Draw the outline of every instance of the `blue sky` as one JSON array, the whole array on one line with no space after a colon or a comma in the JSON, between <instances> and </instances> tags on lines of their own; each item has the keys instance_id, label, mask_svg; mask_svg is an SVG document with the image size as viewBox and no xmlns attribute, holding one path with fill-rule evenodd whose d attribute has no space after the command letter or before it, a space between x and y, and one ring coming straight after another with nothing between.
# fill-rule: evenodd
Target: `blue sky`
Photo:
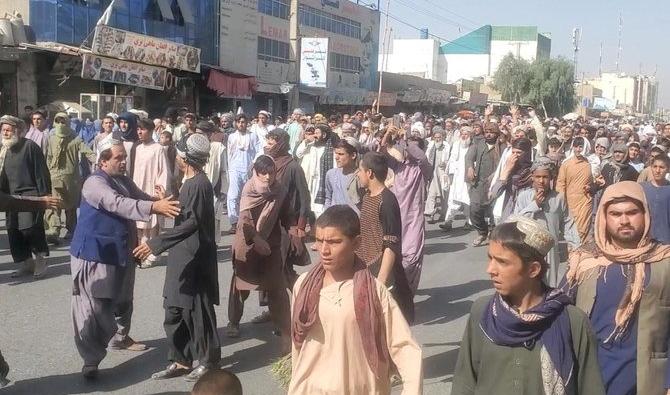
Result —
<instances>
[{"instance_id":1,"label":"blue sky","mask_svg":"<svg viewBox=\"0 0 670 395\"><path fill-rule=\"evenodd\" d=\"M600 42L603 42L603 72L615 71L618 37L619 13L623 14L622 52L620 66L622 72L655 74L659 80L659 106L670 107L670 47L668 41L670 22L670 0L637 0L633 1L613 0L551 0L513 0L504 2L493 0L454 1L450 0L390 0L390 15L417 27L427 27L431 33L444 39L454 39L482 25L527 25L538 26L539 31L551 33L552 42L551 57L562 56L573 59L572 31L575 26L583 29L578 61L579 74L585 73L587 77L597 75L598 71ZM390 18L394 38L418 38L419 31ZM382 10L386 8L386 0L380 0ZM385 16L382 14L382 35Z\"/></svg>"}]
</instances>

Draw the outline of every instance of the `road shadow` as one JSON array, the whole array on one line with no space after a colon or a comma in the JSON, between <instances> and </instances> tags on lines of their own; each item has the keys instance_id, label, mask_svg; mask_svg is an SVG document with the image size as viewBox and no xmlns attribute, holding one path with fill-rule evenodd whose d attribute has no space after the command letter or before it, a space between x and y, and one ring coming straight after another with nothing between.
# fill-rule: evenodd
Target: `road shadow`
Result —
<instances>
[{"instance_id":1,"label":"road shadow","mask_svg":"<svg viewBox=\"0 0 670 395\"><path fill-rule=\"evenodd\" d=\"M39 279L35 280L31 275L14 278L10 275L15 271L19 269L20 265L16 263L9 263L3 266L2 270L10 270L5 274L0 275L0 284L7 284L11 286L22 285L20 284L38 281L42 281L49 278L62 276L63 275L70 275L70 256L47 257L48 267L47 272Z\"/></svg>"},{"instance_id":2,"label":"road shadow","mask_svg":"<svg viewBox=\"0 0 670 395\"><path fill-rule=\"evenodd\" d=\"M446 242L442 243L424 244L424 255L428 255L449 253L461 251L467 248L467 244L463 242Z\"/></svg>"},{"instance_id":3,"label":"road shadow","mask_svg":"<svg viewBox=\"0 0 670 395\"><path fill-rule=\"evenodd\" d=\"M415 303L415 320L414 324L420 324L431 325L447 323L468 314L473 301L471 300L462 300L480 292L491 288L491 282L488 280L474 280L467 283L450 286L440 287L425 289L419 289L416 294L429 297L425 300Z\"/></svg>"},{"instance_id":4,"label":"road shadow","mask_svg":"<svg viewBox=\"0 0 670 395\"><path fill-rule=\"evenodd\" d=\"M431 379L445 377L440 382L452 382L454 372L459 350L459 348L455 348L445 352L430 356L423 359L423 369L424 379Z\"/></svg>"}]
</instances>

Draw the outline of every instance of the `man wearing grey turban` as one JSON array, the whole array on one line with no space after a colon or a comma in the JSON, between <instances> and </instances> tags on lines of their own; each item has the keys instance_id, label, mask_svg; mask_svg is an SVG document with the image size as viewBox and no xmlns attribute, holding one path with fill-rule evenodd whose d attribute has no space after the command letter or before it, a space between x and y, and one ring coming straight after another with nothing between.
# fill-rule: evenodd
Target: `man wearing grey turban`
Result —
<instances>
[{"instance_id":1,"label":"man wearing grey turban","mask_svg":"<svg viewBox=\"0 0 670 395\"><path fill-rule=\"evenodd\" d=\"M544 224L556 241L565 238L571 250L580 245L580 238L562 195L552 189L556 174L555 162L546 157L539 157L533 164L531 168L532 174L532 187L521 191L517 197L514 209L515 214L534 219ZM553 287L557 286L560 279L559 275L560 253L558 247L554 245L548 253L547 260L549 267L546 273L547 284Z\"/></svg>"}]
</instances>

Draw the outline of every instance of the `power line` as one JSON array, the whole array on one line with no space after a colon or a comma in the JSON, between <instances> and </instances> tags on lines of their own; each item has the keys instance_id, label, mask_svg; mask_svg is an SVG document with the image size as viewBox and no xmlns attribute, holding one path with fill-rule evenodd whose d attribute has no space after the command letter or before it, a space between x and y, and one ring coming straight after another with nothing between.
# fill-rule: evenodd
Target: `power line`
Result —
<instances>
[{"instance_id":1,"label":"power line","mask_svg":"<svg viewBox=\"0 0 670 395\"><path fill-rule=\"evenodd\" d=\"M462 19L462 20L466 21L470 24L472 24L469 28L482 26L483 24L477 21L475 21L471 19L451 11L438 3L432 3L434 2L427 0L423 0L427 3L436 8L455 16Z\"/></svg>"},{"instance_id":2,"label":"power line","mask_svg":"<svg viewBox=\"0 0 670 395\"><path fill-rule=\"evenodd\" d=\"M462 27L467 30L471 30L471 27L462 24L458 22L440 15L434 12L421 8L416 4L408 3L404 1L400 0L394 0L398 3L414 11L414 12L418 12L426 16L433 18L438 21L442 23L447 23L457 27L460 31Z\"/></svg>"},{"instance_id":3,"label":"power line","mask_svg":"<svg viewBox=\"0 0 670 395\"><path fill-rule=\"evenodd\" d=\"M429 31L428 35L446 43L450 43L460 47L466 49L479 52L479 50L453 41L434 34ZM387 12L381 12L388 14L389 18L394 20L406 26L410 27L419 31L423 30L422 29L403 20Z\"/></svg>"}]
</instances>

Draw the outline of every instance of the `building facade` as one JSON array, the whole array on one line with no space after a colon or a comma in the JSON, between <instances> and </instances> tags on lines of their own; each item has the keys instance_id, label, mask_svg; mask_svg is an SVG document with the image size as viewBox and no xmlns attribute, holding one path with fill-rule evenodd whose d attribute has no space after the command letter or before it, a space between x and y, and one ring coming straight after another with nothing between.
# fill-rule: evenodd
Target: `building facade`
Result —
<instances>
[{"instance_id":1,"label":"building facade","mask_svg":"<svg viewBox=\"0 0 670 395\"><path fill-rule=\"evenodd\" d=\"M440 52L445 58L447 66L447 82L452 83L462 79L470 79L484 77L491 77L496 71L503 58L510 53L517 57L531 62L537 59L545 59L550 57L551 49L551 39L549 34L538 32L538 28L534 26L496 26L486 25L441 46Z\"/></svg>"},{"instance_id":2,"label":"building facade","mask_svg":"<svg viewBox=\"0 0 670 395\"><path fill-rule=\"evenodd\" d=\"M623 73L602 73L601 77L589 79L586 82L601 91L601 97L613 105L613 107L631 112L646 114L652 114L656 111L658 96L658 82L655 77L643 75L630 75ZM594 98L594 102L598 101Z\"/></svg>"},{"instance_id":3,"label":"building facade","mask_svg":"<svg viewBox=\"0 0 670 395\"><path fill-rule=\"evenodd\" d=\"M225 70L246 75L256 75L258 90L254 97L240 102L246 111L253 113L260 108L268 108L271 112L282 113L288 111L285 95L289 78L290 45L289 40L289 0L249 0L233 2L226 0L221 0L221 25L219 54L221 67ZM375 88L377 75L377 57L379 45L379 12L365 6L346 0L335 1L301 0L299 4L299 31L301 37L328 38L327 89L302 89L301 104L309 110L322 98L333 96L343 97L353 105L358 104L355 100Z\"/></svg>"}]
</instances>

